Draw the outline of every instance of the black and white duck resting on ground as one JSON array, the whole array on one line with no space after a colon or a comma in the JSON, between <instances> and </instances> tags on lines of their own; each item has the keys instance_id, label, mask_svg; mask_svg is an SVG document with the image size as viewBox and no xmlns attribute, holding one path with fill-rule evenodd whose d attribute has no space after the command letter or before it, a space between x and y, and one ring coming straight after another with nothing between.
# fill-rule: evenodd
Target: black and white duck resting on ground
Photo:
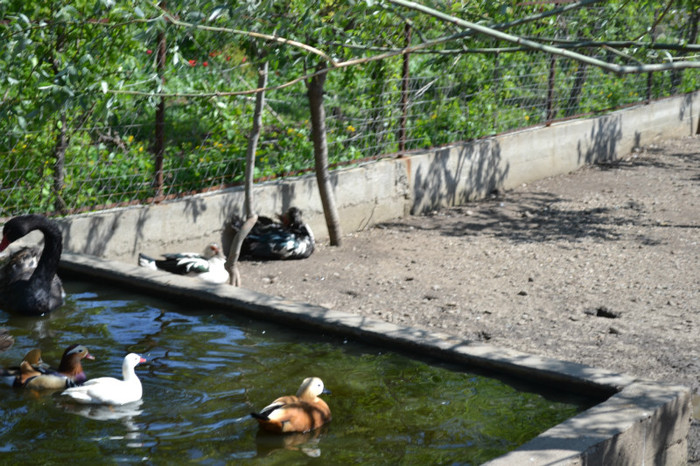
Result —
<instances>
[{"instance_id":1,"label":"black and white duck resting on ground","mask_svg":"<svg viewBox=\"0 0 700 466\"><path fill-rule=\"evenodd\" d=\"M24 247L13 253L9 257L0 267L0 309L18 314L36 316L45 314L54 310L63 304L65 295L61 280L56 274L62 251L62 236L57 224L43 216L33 214L15 217L4 224L2 240L0 242L0 252L4 251L10 244L35 230L42 231L44 238L43 252L36 246Z\"/></svg>"},{"instance_id":2,"label":"black and white duck resting on ground","mask_svg":"<svg viewBox=\"0 0 700 466\"><path fill-rule=\"evenodd\" d=\"M138 262L140 266L155 270L158 269L180 275L184 275L196 277L207 283L218 284L227 283L229 279L229 274L225 267L226 258L217 243L211 243L205 249L203 254L191 253L188 252L163 254L163 259L156 259L141 253L140 252Z\"/></svg>"},{"instance_id":3,"label":"black and white duck resting on ground","mask_svg":"<svg viewBox=\"0 0 700 466\"><path fill-rule=\"evenodd\" d=\"M303 259L309 257L315 249L315 241L313 233L308 224L303 223L301 210L295 207L290 207L285 213L278 215L279 222L267 217L260 216L256 223L242 243L240 256L246 258L268 260L272 259L281 260ZM231 224L235 232L239 231L244 220L237 217L232 220Z\"/></svg>"}]
</instances>

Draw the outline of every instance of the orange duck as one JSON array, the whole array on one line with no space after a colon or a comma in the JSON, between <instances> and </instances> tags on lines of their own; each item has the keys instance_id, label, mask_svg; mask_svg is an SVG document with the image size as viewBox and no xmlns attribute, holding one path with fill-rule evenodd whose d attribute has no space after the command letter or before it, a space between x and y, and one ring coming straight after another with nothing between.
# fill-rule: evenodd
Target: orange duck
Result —
<instances>
[{"instance_id":1,"label":"orange duck","mask_svg":"<svg viewBox=\"0 0 700 466\"><path fill-rule=\"evenodd\" d=\"M251 413L251 416L257 420L261 428L267 431L276 433L307 432L317 429L331 420L330 408L318 395L330 392L324 388L322 380L316 377L309 377L304 380L295 396L285 396L278 398L259 413Z\"/></svg>"}]
</instances>

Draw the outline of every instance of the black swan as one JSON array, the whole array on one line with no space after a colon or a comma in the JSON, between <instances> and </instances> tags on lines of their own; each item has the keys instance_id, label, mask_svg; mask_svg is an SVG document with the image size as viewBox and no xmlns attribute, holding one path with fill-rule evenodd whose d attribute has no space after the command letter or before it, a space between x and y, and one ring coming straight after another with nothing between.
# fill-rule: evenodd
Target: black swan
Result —
<instances>
[{"instance_id":1,"label":"black swan","mask_svg":"<svg viewBox=\"0 0 700 466\"><path fill-rule=\"evenodd\" d=\"M57 225L43 216L31 214L16 217L8 221L4 226L2 239L0 243L0 252L4 251L10 244L35 230L41 231L44 236L44 247L40 256L36 247L23 248L14 253L0 271L0 309L19 314L37 316L50 312L62 305L65 295L61 280L56 274L62 251L62 235Z\"/></svg>"},{"instance_id":2,"label":"black swan","mask_svg":"<svg viewBox=\"0 0 700 466\"><path fill-rule=\"evenodd\" d=\"M163 259L155 259L142 253L139 254L138 261L138 265L154 270L158 269L170 272L176 274L196 277L207 283L218 284L228 283L229 275L225 267L226 258L217 243L210 243L205 249L202 254L188 252L163 254Z\"/></svg>"},{"instance_id":3,"label":"black swan","mask_svg":"<svg viewBox=\"0 0 700 466\"><path fill-rule=\"evenodd\" d=\"M241 249L241 256L256 259L266 259L288 260L308 258L314 252L315 246L315 241L313 233L310 227L302 221L302 211L295 207L290 207L284 214L278 215L280 222L275 221L267 217L260 217L243 242ZM235 232L239 230L243 222L241 218L234 218L231 224Z\"/></svg>"}]
</instances>

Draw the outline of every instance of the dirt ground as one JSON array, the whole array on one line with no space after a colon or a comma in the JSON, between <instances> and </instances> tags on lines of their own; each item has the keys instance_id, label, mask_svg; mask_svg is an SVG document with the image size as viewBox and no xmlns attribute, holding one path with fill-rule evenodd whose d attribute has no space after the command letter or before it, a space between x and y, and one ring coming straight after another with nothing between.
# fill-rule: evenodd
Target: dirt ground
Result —
<instances>
[{"instance_id":1,"label":"dirt ground","mask_svg":"<svg viewBox=\"0 0 700 466\"><path fill-rule=\"evenodd\" d=\"M678 383L691 387L695 394L695 415L689 439L689 464L700 464L700 192L700 136L652 144L622 158L618 163L587 167L571 174L540 180L468 205L437 211L428 216L401 219L344 236L341 248L322 243L308 260L285 262L241 262L243 286L257 291L396 323L428 328L529 353L596 366L649 379Z\"/></svg>"}]
</instances>

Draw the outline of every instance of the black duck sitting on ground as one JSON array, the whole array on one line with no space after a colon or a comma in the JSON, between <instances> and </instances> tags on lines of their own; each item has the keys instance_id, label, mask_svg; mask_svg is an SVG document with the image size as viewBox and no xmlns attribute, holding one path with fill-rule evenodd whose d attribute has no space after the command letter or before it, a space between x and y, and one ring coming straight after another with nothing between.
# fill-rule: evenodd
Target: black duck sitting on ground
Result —
<instances>
[{"instance_id":1,"label":"black duck sitting on ground","mask_svg":"<svg viewBox=\"0 0 700 466\"><path fill-rule=\"evenodd\" d=\"M268 217L261 216L242 243L240 256L244 258L267 260L288 260L308 258L313 252L315 248L315 241L313 233L308 224L303 223L301 210L295 207L290 207L285 213L278 216L281 221L276 221ZM235 232L239 231L244 221L240 218L234 218L231 224Z\"/></svg>"},{"instance_id":2,"label":"black duck sitting on ground","mask_svg":"<svg viewBox=\"0 0 700 466\"><path fill-rule=\"evenodd\" d=\"M63 305L65 294L61 280L56 274L62 251L62 236L57 224L43 216L32 214L15 217L8 221L3 228L3 235L0 244L0 252L4 251L10 244L35 230L41 231L44 236L44 247L39 255L39 247L25 247L15 252L0 267L0 309L17 314L36 316L45 314Z\"/></svg>"}]
</instances>

